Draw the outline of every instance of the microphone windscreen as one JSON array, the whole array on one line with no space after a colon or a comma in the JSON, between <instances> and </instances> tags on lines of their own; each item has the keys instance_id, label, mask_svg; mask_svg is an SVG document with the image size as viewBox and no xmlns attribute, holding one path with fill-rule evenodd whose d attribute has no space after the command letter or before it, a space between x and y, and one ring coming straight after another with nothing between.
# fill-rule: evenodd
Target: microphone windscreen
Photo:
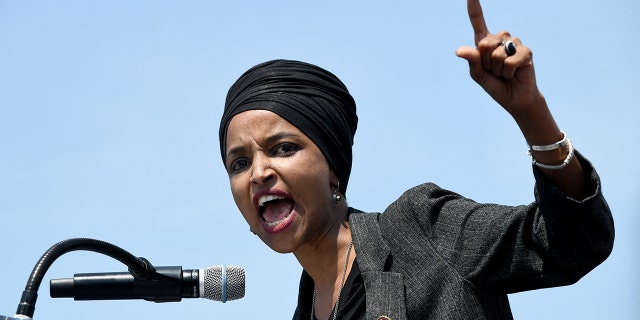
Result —
<instances>
[{"instance_id":1,"label":"microphone windscreen","mask_svg":"<svg viewBox=\"0 0 640 320\"><path fill-rule=\"evenodd\" d=\"M200 292L200 297L216 301L226 302L226 301L239 299L244 297L245 293L245 273L244 269L236 266L220 265L199 270Z\"/></svg>"}]
</instances>

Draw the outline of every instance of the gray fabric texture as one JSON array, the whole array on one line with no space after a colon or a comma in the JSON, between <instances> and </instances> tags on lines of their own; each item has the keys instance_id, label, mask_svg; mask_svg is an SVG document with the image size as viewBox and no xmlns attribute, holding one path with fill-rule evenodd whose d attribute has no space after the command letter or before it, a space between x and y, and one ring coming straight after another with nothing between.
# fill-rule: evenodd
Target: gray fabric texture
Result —
<instances>
[{"instance_id":1,"label":"gray fabric texture","mask_svg":"<svg viewBox=\"0 0 640 320\"><path fill-rule=\"evenodd\" d=\"M489 319L493 320L513 319L509 305L507 294L521 291L573 284L607 258L613 248L614 228L611 213L601 191L600 179L590 163L578 153L592 195L581 201L572 200L547 181L542 173L535 168L535 202L529 205L511 206L478 203L428 182L408 190L382 213L362 213L352 210L350 222L358 263L365 281L367 312L367 319L378 319L382 315L394 320L411 319ZM313 281L305 273L301 279L299 305L293 319L306 319L299 311L304 297L313 291Z\"/></svg>"}]
</instances>

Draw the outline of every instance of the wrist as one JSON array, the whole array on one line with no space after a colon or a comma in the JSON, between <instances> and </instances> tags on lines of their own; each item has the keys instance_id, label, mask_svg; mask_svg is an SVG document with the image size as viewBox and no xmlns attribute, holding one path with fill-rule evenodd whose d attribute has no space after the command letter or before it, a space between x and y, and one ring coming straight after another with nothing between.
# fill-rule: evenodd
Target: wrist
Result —
<instances>
[{"instance_id":1,"label":"wrist","mask_svg":"<svg viewBox=\"0 0 640 320\"><path fill-rule=\"evenodd\" d=\"M548 109L548 105L544 96L540 91L536 90L534 92L526 94L529 97L521 99L513 99L512 105L506 108L514 119L518 122L523 121L528 118L532 115Z\"/></svg>"},{"instance_id":2,"label":"wrist","mask_svg":"<svg viewBox=\"0 0 640 320\"><path fill-rule=\"evenodd\" d=\"M539 146L540 145L531 145L530 147L529 153L532 157L533 164L543 169L552 170L558 170L563 169L574 159L574 149L570 140L562 131L563 139L557 142L551 144Z\"/></svg>"},{"instance_id":3,"label":"wrist","mask_svg":"<svg viewBox=\"0 0 640 320\"><path fill-rule=\"evenodd\" d=\"M540 94L539 98L535 102L519 108L520 111L516 114L512 114L513 117L520 129L526 141L530 146L535 145L540 145L538 146L553 144L563 139L564 134L557 125L553 117L543 96Z\"/></svg>"}]
</instances>

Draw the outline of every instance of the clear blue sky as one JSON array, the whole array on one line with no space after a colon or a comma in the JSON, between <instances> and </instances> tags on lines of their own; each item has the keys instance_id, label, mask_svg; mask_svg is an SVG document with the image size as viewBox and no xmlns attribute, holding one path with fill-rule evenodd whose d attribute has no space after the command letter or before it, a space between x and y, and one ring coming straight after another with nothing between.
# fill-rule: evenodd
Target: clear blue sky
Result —
<instances>
[{"instance_id":1,"label":"clear blue sky","mask_svg":"<svg viewBox=\"0 0 640 320\"><path fill-rule=\"evenodd\" d=\"M66 238L89 237L111 242L158 265L181 265L187 269L234 263L247 269L247 297L225 304L199 299L163 304L140 301L83 302L49 298L49 280L89 272L126 271L123 265L97 253L75 252L61 257L46 274L36 309L35 319L110 319L121 316L140 319L247 318L289 319L295 307L300 268L293 256L273 253L252 234L233 203L218 151L217 130L227 88L244 70L260 62L278 57L313 62L334 72L346 83L358 103L360 122L354 149L354 169L349 185L348 204L366 211L379 211L410 187L428 180L482 202L522 204L533 200L533 181L526 145L514 122L469 79L466 62L453 55L457 46L474 44L464 1L128 1L0 1L0 221L1 233L0 315L13 315L32 267L49 246ZM639 2L630 0L594 1L498 1L483 2L490 31L508 30L533 49L539 84L561 128L572 138L575 146L593 162L603 181L603 191L613 211L618 231L613 256L575 285L510 295L515 319L640 319L640 181L640 125Z\"/></svg>"}]
</instances>

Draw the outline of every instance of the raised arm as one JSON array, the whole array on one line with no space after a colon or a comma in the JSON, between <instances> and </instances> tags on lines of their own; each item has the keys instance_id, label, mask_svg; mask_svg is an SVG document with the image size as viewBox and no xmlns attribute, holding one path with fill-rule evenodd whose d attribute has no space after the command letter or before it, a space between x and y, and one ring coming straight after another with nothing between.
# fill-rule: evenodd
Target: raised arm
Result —
<instances>
[{"instance_id":1,"label":"raised arm","mask_svg":"<svg viewBox=\"0 0 640 320\"><path fill-rule=\"evenodd\" d=\"M468 61L471 78L476 82L513 117L529 145L542 147L532 147L531 154L543 171L555 185L572 198L580 200L586 196L585 180L580 163L573 155L573 148L556 123L548 107L545 99L537 86L532 55L532 51L522 43L520 39L505 31L494 34L489 33L479 0L467 0L468 12L475 38L475 47L459 47L455 54Z\"/></svg>"}]
</instances>

